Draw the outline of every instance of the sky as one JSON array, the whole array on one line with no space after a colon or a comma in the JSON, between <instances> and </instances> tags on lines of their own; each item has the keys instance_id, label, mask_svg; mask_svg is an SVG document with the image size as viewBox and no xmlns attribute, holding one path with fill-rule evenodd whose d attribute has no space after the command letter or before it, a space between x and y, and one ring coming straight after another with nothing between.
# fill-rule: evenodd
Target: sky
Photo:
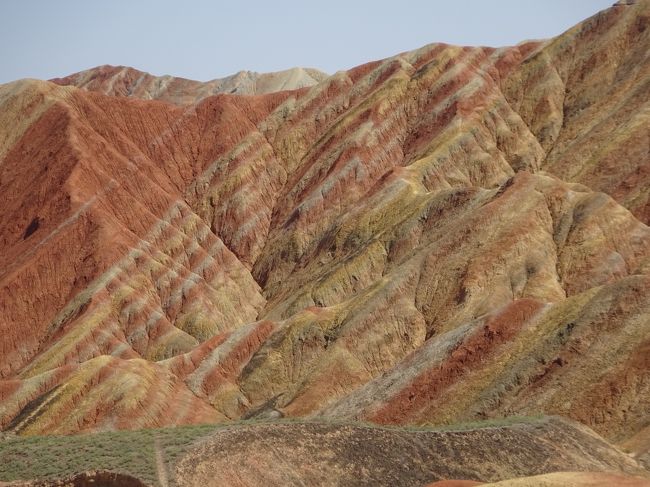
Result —
<instances>
[{"instance_id":1,"label":"sky","mask_svg":"<svg viewBox=\"0 0 650 487\"><path fill-rule=\"evenodd\" d=\"M444 42L452 44L501 46L515 44L523 40L552 37L611 4L614 0L322 0L213 1L203 0L175 1L161 0L0 0L0 84L25 77L44 79L62 76L102 64L127 65L158 75L168 74L201 80L223 77L241 70L268 72L297 66L317 68L330 73L420 47L431 42Z\"/></svg>"}]
</instances>

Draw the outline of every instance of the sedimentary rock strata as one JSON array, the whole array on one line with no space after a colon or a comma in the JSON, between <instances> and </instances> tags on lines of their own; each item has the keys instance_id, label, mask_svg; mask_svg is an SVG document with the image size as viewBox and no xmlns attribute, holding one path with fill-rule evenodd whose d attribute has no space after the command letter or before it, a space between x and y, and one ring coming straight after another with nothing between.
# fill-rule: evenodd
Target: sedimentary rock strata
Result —
<instances>
[{"instance_id":1,"label":"sedimentary rock strata","mask_svg":"<svg viewBox=\"0 0 650 487\"><path fill-rule=\"evenodd\" d=\"M558 414L578 420L643 458L648 452L650 395L650 152L650 2L640 1L611 7L553 39L497 49L434 44L322 78L313 73L312 82L250 89L258 95L217 94L214 85L157 79L125 69L104 68L51 82L24 80L0 86L0 426L19 434L64 433L288 416L362 420L385 424L440 424L521 414Z\"/></svg>"}]
</instances>

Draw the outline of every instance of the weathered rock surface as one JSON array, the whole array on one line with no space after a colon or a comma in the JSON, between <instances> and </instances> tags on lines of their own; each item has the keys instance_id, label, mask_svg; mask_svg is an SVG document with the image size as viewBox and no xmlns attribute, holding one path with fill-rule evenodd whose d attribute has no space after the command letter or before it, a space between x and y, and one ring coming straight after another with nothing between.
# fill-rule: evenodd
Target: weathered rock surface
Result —
<instances>
[{"instance_id":1,"label":"weathered rock surface","mask_svg":"<svg viewBox=\"0 0 650 487\"><path fill-rule=\"evenodd\" d=\"M128 70L101 70L62 80L88 90L27 79L0 87L0 428L22 434L63 433L285 416L359 419L387 424L439 424L520 414L552 413L574 418L645 459L650 445L650 227L650 96L650 1L611 7L554 39L498 49L434 45L338 73L310 87L256 96L210 95L210 89L178 81L161 90L155 81Z\"/></svg>"}]
</instances>

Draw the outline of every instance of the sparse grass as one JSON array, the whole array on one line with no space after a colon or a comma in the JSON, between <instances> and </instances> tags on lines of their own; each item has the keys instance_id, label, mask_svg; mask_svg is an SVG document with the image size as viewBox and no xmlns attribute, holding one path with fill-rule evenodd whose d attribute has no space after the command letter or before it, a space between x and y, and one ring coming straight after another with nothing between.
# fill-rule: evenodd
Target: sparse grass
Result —
<instances>
[{"instance_id":1,"label":"sparse grass","mask_svg":"<svg viewBox=\"0 0 650 487\"><path fill-rule=\"evenodd\" d=\"M218 426L222 427L245 425L265 424L272 423L276 424L315 423L322 423L335 425L394 430L408 431L413 432L422 431L426 432L433 431L464 431L485 428L507 427L519 424L538 424L546 421L553 416L538 414L540 415L519 416L515 415L511 416L481 420L441 424L430 423L401 425L397 424L381 424L363 421L344 420L327 417L288 417L272 420L262 420L256 419L240 420Z\"/></svg>"},{"instance_id":2,"label":"sparse grass","mask_svg":"<svg viewBox=\"0 0 650 487\"><path fill-rule=\"evenodd\" d=\"M545 416L514 416L484 421L469 422L446 425L419 425L397 426L334 420L327 418L286 418L272 421L260 420L243 420L230 423L130 431L119 431L67 436L42 436L10 437L0 441L0 481L8 481L28 479L51 479L64 477L84 471L101 469L130 474L152 485L158 485L155 451L156 438L162 451L169 481L173 484L174 467L183 455L198 441L219 429L227 427L266 424L324 423L335 425L410 431L462 431L492 427L505 427L523 423L538 423L544 420Z\"/></svg>"},{"instance_id":3,"label":"sparse grass","mask_svg":"<svg viewBox=\"0 0 650 487\"><path fill-rule=\"evenodd\" d=\"M524 423L527 424L534 424L543 422L549 418L549 416L539 415L534 416L511 416L499 418L494 418L485 420L446 424L444 425L425 425L421 428L434 431L463 431L486 428L506 427Z\"/></svg>"},{"instance_id":4,"label":"sparse grass","mask_svg":"<svg viewBox=\"0 0 650 487\"><path fill-rule=\"evenodd\" d=\"M63 477L87 470L102 469L131 474L152 485L157 485L157 476L154 441L158 438L169 475L172 471L175 463L191 446L194 442L216 430L220 425L204 425L172 428L109 432L68 436L37 436L8 438L0 441L0 481L8 481L26 479L50 479Z\"/></svg>"}]
</instances>

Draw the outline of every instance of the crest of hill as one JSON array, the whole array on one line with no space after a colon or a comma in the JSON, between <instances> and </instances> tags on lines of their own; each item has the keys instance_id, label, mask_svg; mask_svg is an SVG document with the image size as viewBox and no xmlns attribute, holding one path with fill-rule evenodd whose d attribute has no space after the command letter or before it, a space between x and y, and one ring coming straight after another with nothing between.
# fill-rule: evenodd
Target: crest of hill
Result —
<instances>
[{"instance_id":1,"label":"crest of hill","mask_svg":"<svg viewBox=\"0 0 650 487\"><path fill-rule=\"evenodd\" d=\"M130 67L103 65L69 75L65 77L52 79L54 83L65 86L72 86L113 96L133 97L147 100L154 99L181 105L195 103L207 97L224 93L250 95L258 95L309 87L313 86L327 78L327 74L316 69L296 67L276 72L264 73L249 71L241 71L229 76L204 82L166 75L156 76Z\"/></svg>"}]
</instances>

